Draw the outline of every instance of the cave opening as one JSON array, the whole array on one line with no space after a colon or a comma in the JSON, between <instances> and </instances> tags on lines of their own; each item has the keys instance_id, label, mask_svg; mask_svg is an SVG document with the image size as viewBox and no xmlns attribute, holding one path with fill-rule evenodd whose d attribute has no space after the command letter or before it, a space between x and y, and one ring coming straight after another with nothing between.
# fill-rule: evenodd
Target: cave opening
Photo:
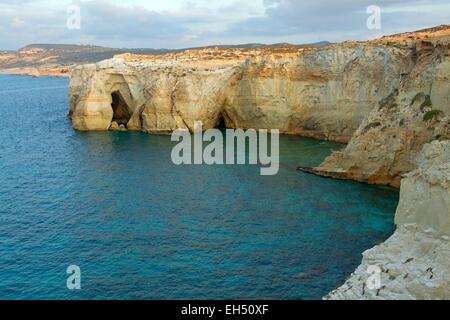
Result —
<instances>
[{"instance_id":1,"label":"cave opening","mask_svg":"<svg viewBox=\"0 0 450 320\"><path fill-rule=\"evenodd\" d=\"M113 117L112 122L116 122L119 126L123 125L126 127L131 118L132 115L128 106L123 97L119 91L116 91L111 94L112 98L112 101L111 106L113 110Z\"/></svg>"},{"instance_id":2,"label":"cave opening","mask_svg":"<svg viewBox=\"0 0 450 320\"><path fill-rule=\"evenodd\" d=\"M226 119L227 115L225 113L221 113L219 117L215 126L215 128L221 130L221 131L225 131L228 127L227 128L227 123L228 123Z\"/></svg>"},{"instance_id":3,"label":"cave opening","mask_svg":"<svg viewBox=\"0 0 450 320\"><path fill-rule=\"evenodd\" d=\"M216 128L222 131L226 130L226 126L225 121L223 117L221 117L217 125L216 124Z\"/></svg>"}]
</instances>

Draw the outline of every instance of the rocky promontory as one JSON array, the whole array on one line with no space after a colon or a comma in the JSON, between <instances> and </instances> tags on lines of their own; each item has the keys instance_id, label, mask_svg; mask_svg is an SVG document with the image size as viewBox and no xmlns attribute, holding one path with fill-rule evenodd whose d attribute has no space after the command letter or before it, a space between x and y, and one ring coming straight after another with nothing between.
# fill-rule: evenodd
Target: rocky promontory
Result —
<instances>
[{"instance_id":1,"label":"rocky promontory","mask_svg":"<svg viewBox=\"0 0 450 320\"><path fill-rule=\"evenodd\" d=\"M426 145L417 160L418 169L410 173L402 180L400 200L395 219L397 229L393 236L385 242L364 253L362 263L346 282L343 286L329 294L326 298L331 299L450 299L450 145L449 141L441 142L436 141ZM380 268L380 282L378 287L374 288L367 287L370 275L370 265Z\"/></svg>"},{"instance_id":2,"label":"rocky promontory","mask_svg":"<svg viewBox=\"0 0 450 320\"><path fill-rule=\"evenodd\" d=\"M381 95L379 100L357 130L345 150L333 153L320 167L312 169L315 173L336 178L351 179L376 184L383 184L399 187L402 176L415 168L415 159L425 143L435 140L450 140L449 122L450 116L450 28L439 31L439 36L433 37L433 32L428 37L417 41L412 35L402 35L379 40L374 42L385 43L389 46L403 39L411 40L409 52L401 61L397 61L400 67L400 72L395 82L392 82L391 91L388 95ZM446 30L448 35L444 36Z\"/></svg>"}]
</instances>

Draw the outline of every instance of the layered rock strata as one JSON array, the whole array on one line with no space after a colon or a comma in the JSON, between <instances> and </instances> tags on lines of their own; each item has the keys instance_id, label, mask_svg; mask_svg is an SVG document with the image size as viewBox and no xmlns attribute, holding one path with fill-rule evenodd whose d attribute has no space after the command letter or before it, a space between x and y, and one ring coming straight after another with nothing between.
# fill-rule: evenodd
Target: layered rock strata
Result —
<instances>
[{"instance_id":1,"label":"layered rock strata","mask_svg":"<svg viewBox=\"0 0 450 320\"><path fill-rule=\"evenodd\" d=\"M321 166L303 170L325 176L399 187L402 180L401 199L396 215L397 231L387 242L364 253L363 263L343 286L329 295L329 299L423 299L450 298L449 283L450 177L449 133L450 115L450 26L391 36L363 43L350 42L318 48L283 47L267 49L203 49L161 56L121 55L101 63L79 66L73 70L70 83L70 114L75 130L139 130L151 133L169 133L176 129L193 130L194 121L202 121L204 130L224 124L230 128L278 129L284 133L349 143L344 150L334 152ZM368 266L378 266L381 271L381 287L374 291L366 287Z\"/></svg>"},{"instance_id":2,"label":"layered rock strata","mask_svg":"<svg viewBox=\"0 0 450 320\"><path fill-rule=\"evenodd\" d=\"M291 47L266 50L237 50L208 49L162 57L138 57L131 55L124 55L96 64L81 66L72 71L70 86L71 112L74 127L79 130L107 130L114 120L114 111L111 106L114 94L120 94L130 116L127 126L129 130L140 130L153 133L169 133L176 129L193 129L194 120L202 121L204 130L217 126L222 120L230 128L279 129L282 133L302 135L322 139L347 142L376 104L381 96L387 96L400 80L401 65L395 62L405 59L409 51L401 48L368 43L346 43L317 49Z\"/></svg>"},{"instance_id":3,"label":"layered rock strata","mask_svg":"<svg viewBox=\"0 0 450 320\"><path fill-rule=\"evenodd\" d=\"M415 168L415 159L425 143L435 140L450 140L449 122L450 118L450 69L449 38L438 38L414 43L413 48L401 63L401 69L398 82L393 82L390 93L380 99L355 133L345 150L334 152L320 167L312 169L314 173L335 178L350 179L377 184L382 184L399 187L402 175L409 172Z\"/></svg>"},{"instance_id":4,"label":"layered rock strata","mask_svg":"<svg viewBox=\"0 0 450 320\"><path fill-rule=\"evenodd\" d=\"M176 129L193 130L194 121L202 121L204 131L224 123L228 128L278 129L283 133L349 143L345 150L334 152L319 168L305 168L310 172L320 175L399 187L402 175L416 168L414 160L424 144L435 139L449 139L450 91L450 27L442 26L437 28L391 36L367 42L349 42L317 48L301 47L283 47L248 49L211 49L189 50L161 56L144 56L125 54L99 63L80 66L74 69L71 75L70 88L71 105L70 110L74 128L80 130L108 130L115 123L124 125L127 130L139 130L151 133L170 133Z\"/></svg>"}]
</instances>

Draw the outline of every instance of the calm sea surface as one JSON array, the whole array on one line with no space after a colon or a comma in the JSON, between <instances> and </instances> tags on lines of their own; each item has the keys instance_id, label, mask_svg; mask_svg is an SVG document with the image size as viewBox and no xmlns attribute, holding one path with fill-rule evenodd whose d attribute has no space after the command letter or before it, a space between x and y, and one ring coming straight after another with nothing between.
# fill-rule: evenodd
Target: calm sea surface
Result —
<instances>
[{"instance_id":1,"label":"calm sea surface","mask_svg":"<svg viewBox=\"0 0 450 320\"><path fill-rule=\"evenodd\" d=\"M280 138L281 169L277 176L259 176L259 166L174 166L169 158L174 145L167 136L155 136L139 133L83 133L74 131L68 118L67 79L0 76L0 299L319 299L344 281L360 262L362 252L383 241L392 234L394 214L399 194L392 190L350 182L332 180L296 172L295 167L317 165L334 149L342 145L286 136ZM81 266L81 291L69 291L66 286L68 265Z\"/></svg>"}]
</instances>

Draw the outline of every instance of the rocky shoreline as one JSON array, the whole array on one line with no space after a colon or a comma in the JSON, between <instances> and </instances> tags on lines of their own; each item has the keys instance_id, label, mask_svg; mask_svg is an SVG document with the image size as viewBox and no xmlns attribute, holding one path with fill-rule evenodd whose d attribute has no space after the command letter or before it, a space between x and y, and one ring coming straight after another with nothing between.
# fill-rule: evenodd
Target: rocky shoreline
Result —
<instances>
[{"instance_id":1,"label":"rocky shoreline","mask_svg":"<svg viewBox=\"0 0 450 320\"><path fill-rule=\"evenodd\" d=\"M401 187L401 201L396 215L397 231L386 243L365 253L363 263L343 287L328 295L330 299L420 298L429 299L450 299L448 271L448 238L450 234L449 144L450 132L450 25L386 37L366 42L349 42L317 48L282 47L251 49L226 49L212 48L180 52L163 56L141 56L126 54L99 63L80 66L73 69L70 79L70 115L75 129L84 131L131 130L162 134L169 133L177 129L193 130L194 121L202 121L204 130L217 127L222 123L228 128L279 129L281 133L349 143L344 150L335 152L316 168L301 168L307 172L332 178L356 180L367 183ZM364 289L365 269L370 264L379 265L384 271L385 287L373 293Z\"/></svg>"},{"instance_id":2,"label":"rocky shoreline","mask_svg":"<svg viewBox=\"0 0 450 320\"><path fill-rule=\"evenodd\" d=\"M426 145L417 160L418 169L408 174L402 181L400 196L400 201L395 218L397 229L392 237L382 244L363 253L363 262L344 284L325 298L334 300L349 299L450 299L450 145L450 141L440 142L436 141ZM371 275L368 271L370 266L375 266L381 269L379 287L371 290L367 284Z\"/></svg>"}]
</instances>

